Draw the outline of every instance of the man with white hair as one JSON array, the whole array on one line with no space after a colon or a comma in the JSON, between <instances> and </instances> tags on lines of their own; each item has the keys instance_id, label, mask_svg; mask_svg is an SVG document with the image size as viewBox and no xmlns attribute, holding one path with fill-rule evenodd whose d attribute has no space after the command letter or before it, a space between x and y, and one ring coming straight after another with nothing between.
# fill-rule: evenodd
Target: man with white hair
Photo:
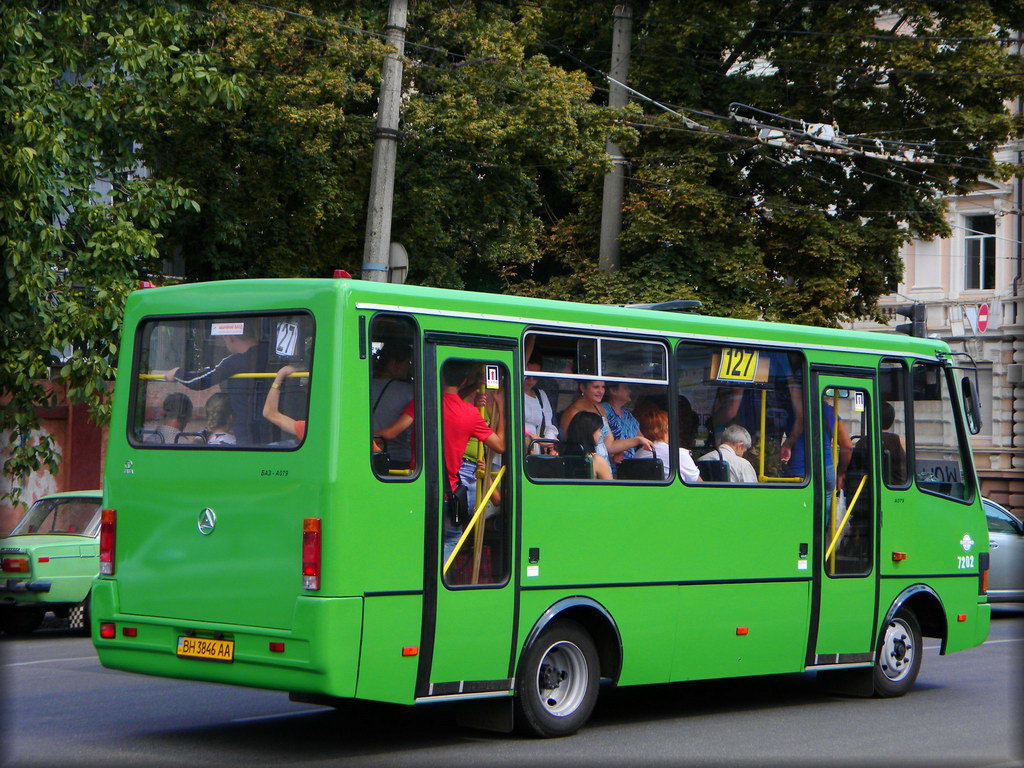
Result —
<instances>
[{"instance_id":1,"label":"man with white hair","mask_svg":"<svg viewBox=\"0 0 1024 768\"><path fill-rule=\"evenodd\" d=\"M719 448L702 456L698 461L724 461L728 466L728 483L758 483L757 474L750 462L742 457L752 444L751 436L745 428L737 424L730 424L722 433Z\"/></svg>"}]
</instances>

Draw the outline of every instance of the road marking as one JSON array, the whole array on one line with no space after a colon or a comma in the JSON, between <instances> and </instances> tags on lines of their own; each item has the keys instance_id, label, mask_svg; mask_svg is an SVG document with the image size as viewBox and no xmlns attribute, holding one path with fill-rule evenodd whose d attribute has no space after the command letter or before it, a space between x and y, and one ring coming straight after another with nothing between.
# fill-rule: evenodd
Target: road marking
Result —
<instances>
[{"instance_id":1,"label":"road marking","mask_svg":"<svg viewBox=\"0 0 1024 768\"><path fill-rule=\"evenodd\" d=\"M313 709L306 709L306 710L283 712L273 714L253 716L232 719L231 721L236 723L263 720L281 718L306 714L317 711Z\"/></svg>"},{"instance_id":2,"label":"road marking","mask_svg":"<svg viewBox=\"0 0 1024 768\"><path fill-rule=\"evenodd\" d=\"M4 664L0 666L9 667L15 667L65 661L98 660L96 655L91 656L73 657L65 657L30 661Z\"/></svg>"},{"instance_id":3,"label":"road marking","mask_svg":"<svg viewBox=\"0 0 1024 768\"><path fill-rule=\"evenodd\" d=\"M1020 642L1024 641L1024 638L1010 638L1006 639L988 640L981 645L998 644L1003 643ZM936 650L940 649L940 646L924 646L923 650Z\"/></svg>"}]
</instances>

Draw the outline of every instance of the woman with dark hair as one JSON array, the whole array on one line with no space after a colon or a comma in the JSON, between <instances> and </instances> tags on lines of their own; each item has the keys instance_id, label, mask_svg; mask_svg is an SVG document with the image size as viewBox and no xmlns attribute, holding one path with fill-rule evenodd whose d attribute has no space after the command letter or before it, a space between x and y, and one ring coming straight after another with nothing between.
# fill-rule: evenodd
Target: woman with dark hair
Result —
<instances>
[{"instance_id":1,"label":"woman with dark hair","mask_svg":"<svg viewBox=\"0 0 1024 768\"><path fill-rule=\"evenodd\" d=\"M566 435L570 423L578 413L591 413L597 416L601 423L601 434L597 442L597 453L607 461L613 455L631 448L642 447L651 449L651 442L639 434L628 439L616 439L611 430L602 402L605 392L605 382L601 380L580 380L578 384L580 395L563 413L561 419L561 432Z\"/></svg>"},{"instance_id":2,"label":"woman with dark hair","mask_svg":"<svg viewBox=\"0 0 1024 768\"><path fill-rule=\"evenodd\" d=\"M582 455L591 459L593 479L609 480L613 479L610 466L608 460L597 452L597 446L601 438L604 426L602 418L592 411L580 411L573 416L567 427L565 438L567 445L566 453L582 449Z\"/></svg>"}]
</instances>

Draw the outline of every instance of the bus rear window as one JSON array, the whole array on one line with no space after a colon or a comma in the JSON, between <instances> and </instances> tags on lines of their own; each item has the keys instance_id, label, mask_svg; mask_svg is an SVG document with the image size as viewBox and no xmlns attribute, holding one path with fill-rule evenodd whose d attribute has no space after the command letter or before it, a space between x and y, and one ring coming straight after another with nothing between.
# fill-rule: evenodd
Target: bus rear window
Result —
<instances>
[{"instance_id":1,"label":"bus rear window","mask_svg":"<svg viewBox=\"0 0 1024 768\"><path fill-rule=\"evenodd\" d=\"M146 321L139 329L136 372L132 384L132 410L128 437L133 446L185 449L293 449L302 443L306 432L313 345L313 318L307 313L177 318Z\"/></svg>"}]
</instances>

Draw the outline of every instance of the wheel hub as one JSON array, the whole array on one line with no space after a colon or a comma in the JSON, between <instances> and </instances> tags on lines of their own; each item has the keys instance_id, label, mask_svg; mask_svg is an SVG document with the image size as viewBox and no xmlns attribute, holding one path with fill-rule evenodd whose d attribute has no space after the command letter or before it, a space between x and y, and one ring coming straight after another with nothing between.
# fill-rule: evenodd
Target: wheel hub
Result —
<instances>
[{"instance_id":1,"label":"wheel hub","mask_svg":"<svg viewBox=\"0 0 1024 768\"><path fill-rule=\"evenodd\" d=\"M557 688L565 677L565 673L557 670L549 664L544 664L541 668L539 678L540 685L543 689L552 690Z\"/></svg>"}]
</instances>

